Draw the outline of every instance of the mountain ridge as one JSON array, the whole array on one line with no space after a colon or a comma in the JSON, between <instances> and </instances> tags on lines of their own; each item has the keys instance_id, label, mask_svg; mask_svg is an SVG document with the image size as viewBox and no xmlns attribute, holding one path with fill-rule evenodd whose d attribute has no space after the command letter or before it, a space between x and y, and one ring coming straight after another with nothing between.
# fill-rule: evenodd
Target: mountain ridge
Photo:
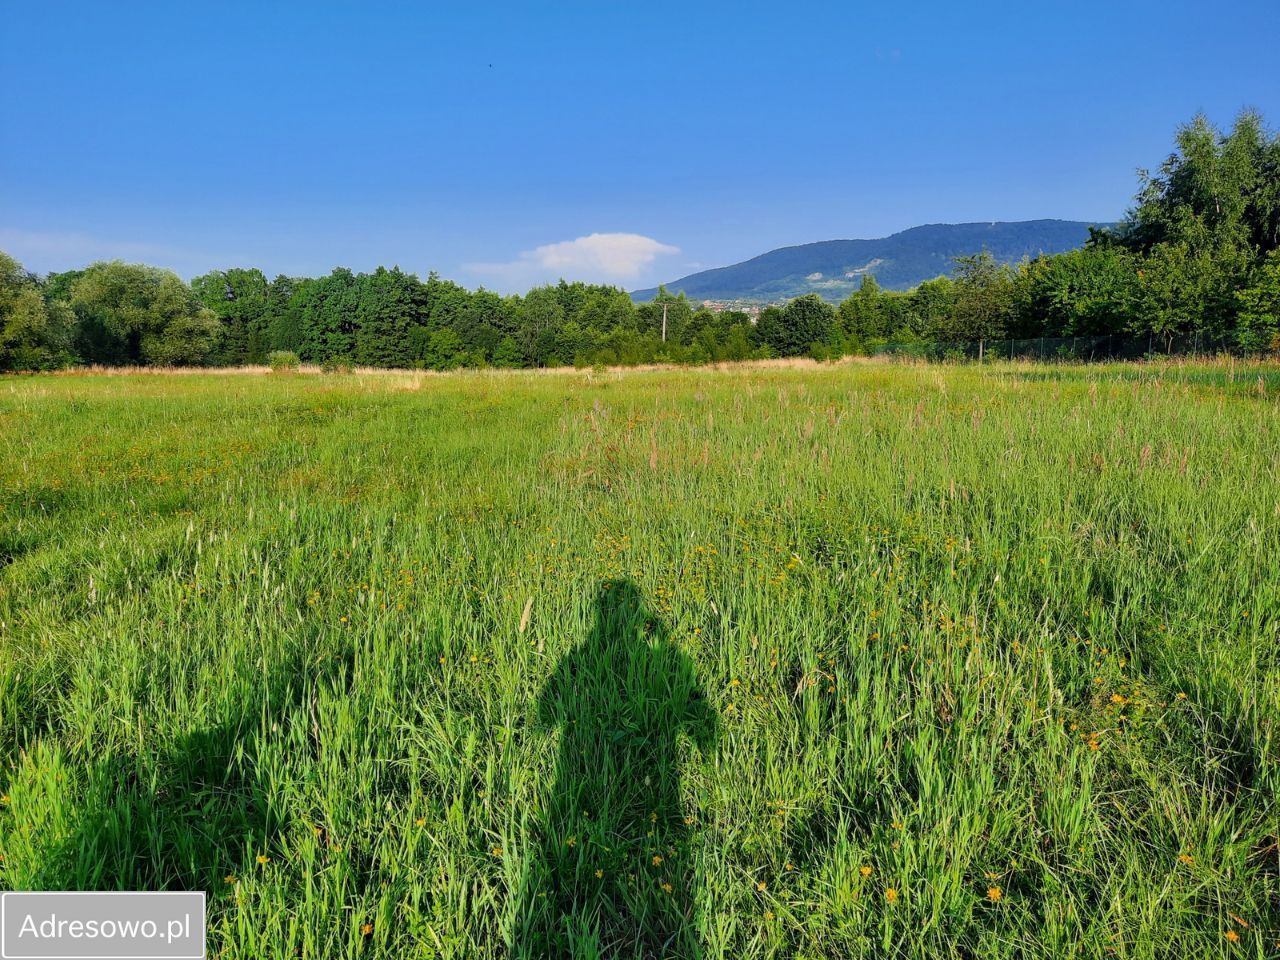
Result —
<instances>
[{"instance_id":1,"label":"mountain ridge","mask_svg":"<svg viewBox=\"0 0 1280 960\"><path fill-rule=\"evenodd\" d=\"M670 293L684 292L690 299L774 302L814 292L833 302L841 300L858 287L864 275L872 275L883 288L903 290L953 270L955 257L976 254L985 247L1000 262L1013 263L1025 256L1061 253L1081 246L1088 239L1090 227L1110 224L1050 219L1022 221L988 221L954 224L921 224L881 238L819 241L777 248L742 262L693 273L665 285ZM658 288L648 288L630 293L637 303L654 299Z\"/></svg>"}]
</instances>

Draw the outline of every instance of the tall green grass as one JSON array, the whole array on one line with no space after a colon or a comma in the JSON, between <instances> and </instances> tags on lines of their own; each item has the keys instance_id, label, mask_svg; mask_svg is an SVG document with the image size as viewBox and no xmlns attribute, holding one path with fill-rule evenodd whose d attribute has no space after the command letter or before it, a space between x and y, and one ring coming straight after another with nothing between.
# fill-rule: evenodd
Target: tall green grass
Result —
<instances>
[{"instance_id":1,"label":"tall green grass","mask_svg":"<svg viewBox=\"0 0 1280 960\"><path fill-rule=\"evenodd\" d=\"M1280 951L1280 637L1280 424L1274 367L916 367L862 366L577 374L69 376L0 380L0 888L209 890L211 957L1265 957Z\"/></svg>"}]
</instances>

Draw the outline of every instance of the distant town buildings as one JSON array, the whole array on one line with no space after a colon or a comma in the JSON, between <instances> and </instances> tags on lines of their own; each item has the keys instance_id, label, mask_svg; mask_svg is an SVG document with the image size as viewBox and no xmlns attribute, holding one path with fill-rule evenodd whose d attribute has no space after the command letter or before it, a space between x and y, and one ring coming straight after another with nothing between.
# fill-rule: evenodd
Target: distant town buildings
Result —
<instances>
[{"instance_id":1,"label":"distant town buildings","mask_svg":"<svg viewBox=\"0 0 1280 960\"><path fill-rule=\"evenodd\" d=\"M702 300L702 307L714 313L729 311L739 312L747 314L752 323L757 323L761 307L760 303L730 300Z\"/></svg>"}]
</instances>

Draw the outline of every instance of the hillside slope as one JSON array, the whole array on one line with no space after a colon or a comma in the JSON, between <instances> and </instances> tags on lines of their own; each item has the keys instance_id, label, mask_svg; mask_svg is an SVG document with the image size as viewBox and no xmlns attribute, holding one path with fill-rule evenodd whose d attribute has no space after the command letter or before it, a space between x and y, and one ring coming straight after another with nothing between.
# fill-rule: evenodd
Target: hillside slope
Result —
<instances>
[{"instance_id":1,"label":"hillside slope","mask_svg":"<svg viewBox=\"0 0 1280 960\"><path fill-rule=\"evenodd\" d=\"M665 285L673 293L682 291L692 299L777 301L813 292L836 302L858 287L864 274L872 274L883 288L907 289L924 280L953 272L955 257L976 253L985 247L1001 262L1015 262L1025 256L1059 253L1081 246L1089 236L1089 222L1049 220L922 225L879 239L825 241L777 249L737 264L695 273ZM654 288L632 292L636 301L648 301L658 293Z\"/></svg>"}]
</instances>

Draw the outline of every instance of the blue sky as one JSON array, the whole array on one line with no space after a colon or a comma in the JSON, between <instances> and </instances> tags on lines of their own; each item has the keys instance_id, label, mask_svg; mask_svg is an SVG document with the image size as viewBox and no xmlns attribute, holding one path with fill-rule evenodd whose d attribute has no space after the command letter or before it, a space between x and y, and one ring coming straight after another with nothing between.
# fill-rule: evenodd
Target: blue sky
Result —
<instances>
[{"instance_id":1,"label":"blue sky","mask_svg":"<svg viewBox=\"0 0 1280 960\"><path fill-rule=\"evenodd\" d=\"M0 87L6 94L0 145L0 247L41 273L114 257L171 267L186 276L237 264L298 275L390 265L510 292L562 275L638 288L793 243L884 235L919 223L1050 217L1103 221L1121 216L1136 187L1135 168L1156 165L1169 151L1174 128L1200 110L1224 126L1246 105L1280 126L1280 2L867 3L578 3L66 3L0 3Z\"/></svg>"}]
</instances>

